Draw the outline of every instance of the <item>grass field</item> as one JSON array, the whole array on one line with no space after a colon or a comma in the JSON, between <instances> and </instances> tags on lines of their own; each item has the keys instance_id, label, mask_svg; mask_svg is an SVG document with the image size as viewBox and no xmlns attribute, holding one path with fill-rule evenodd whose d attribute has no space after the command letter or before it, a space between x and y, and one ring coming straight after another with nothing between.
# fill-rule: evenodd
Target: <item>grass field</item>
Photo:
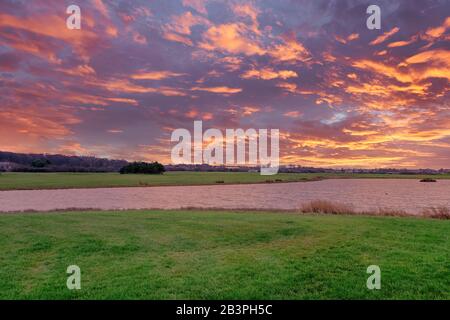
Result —
<instances>
[{"instance_id":1,"label":"grass field","mask_svg":"<svg viewBox=\"0 0 450 320\"><path fill-rule=\"evenodd\" d=\"M226 172L168 172L163 175L143 175L133 174L121 175L117 173L4 173L0 174L0 190L37 189L85 188L116 187L155 186L180 185L198 185L223 183L228 184L250 183L279 182L306 181L333 178L399 178L420 179L430 176L422 175L378 174L333 174L321 173L317 174L313 173L282 173L271 176L263 176L258 173ZM436 179L449 179L450 175L437 175L432 177Z\"/></svg>"},{"instance_id":2,"label":"grass field","mask_svg":"<svg viewBox=\"0 0 450 320\"><path fill-rule=\"evenodd\" d=\"M251 212L165 211L128 211L124 212L78 212L0 215L0 299L7 299L427 299L450 299L450 221L413 218L367 217L361 216L311 216L307 215ZM70 291L66 287L66 267L73 264L81 268L81 290ZM373 264L381 267L381 290L368 290L366 268Z\"/></svg>"}]
</instances>

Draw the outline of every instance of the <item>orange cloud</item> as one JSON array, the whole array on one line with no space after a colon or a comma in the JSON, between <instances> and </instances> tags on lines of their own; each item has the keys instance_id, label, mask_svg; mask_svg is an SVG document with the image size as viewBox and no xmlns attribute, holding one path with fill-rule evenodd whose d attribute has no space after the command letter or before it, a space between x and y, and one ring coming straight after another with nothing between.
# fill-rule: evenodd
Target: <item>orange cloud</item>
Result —
<instances>
[{"instance_id":1,"label":"orange cloud","mask_svg":"<svg viewBox=\"0 0 450 320\"><path fill-rule=\"evenodd\" d=\"M334 37L336 41L341 42L339 43L346 44L347 42L347 40L338 35L334 35L336 36Z\"/></svg>"},{"instance_id":2,"label":"orange cloud","mask_svg":"<svg viewBox=\"0 0 450 320\"><path fill-rule=\"evenodd\" d=\"M376 39L369 43L371 45L377 45L382 43L391 37L395 34L400 30L398 27L395 27L389 31L384 33L376 38Z\"/></svg>"},{"instance_id":3,"label":"orange cloud","mask_svg":"<svg viewBox=\"0 0 450 320\"><path fill-rule=\"evenodd\" d=\"M237 4L232 6L232 9L234 13L238 16L243 17L249 17L252 23L251 30L256 34L261 34L261 32L259 29L259 24L257 19L259 12L259 10L252 5L250 4Z\"/></svg>"},{"instance_id":4,"label":"orange cloud","mask_svg":"<svg viewBox=\"0 0 450 320\"><path fill-rule=\"evenodd\" d=\"M205 0L182 0L183 7L184 6L193 8L197 11L202 14L207 15L206 2Z\"/></svg>"},{"instance_id":5,"label":"orange cloud","mask_svg":"<svg viewBox=\"0 0 450 320\"><path fill-rule=\"evenodd\" d=\"M383 51L376 52L375 55L379 56L383 56L387 54L387 50L381 50Z\"/></svg>"},{"instance_id":6,"label":"orange cloud","mask_svg":"<svg viewBox=\"0 0 450 320\"><path fill-rule=\"evenodd\" d=\"M15 152L41 152L47 150L49 141L59 141L65 139L73 134L72 130L68 127L80 123L82 120L75 116L67 108L53 108L41 106L20 107L22 106L12 107L1 106L0 111L0 144L3 150Z\"/></svg>"},{"instance_id":7,"label":"orange cloud","mask_svg":"<svg viewBox=\"0 0 450 320\"><path fill-rule=\"evenodd\" d=\"M182 73L177 73L169 71L151 71L149 72L143 72L131 75L131 78L137 80L160 80L169 78L174 77L178 77L186 75Z\"/></svg>"},{"instance_id":8,"label":"orange cloud","mask_svg":"<svg viewBox=\"0 0 450 320\"><path fill-rule=\"evenodd\" d=\"M426 65L424 69L420 69L414 72L414 76L418 79L424 79L433 77L440 78L444 78L450 80L450 51L446 50L432 50L428 51L425 51L410 57L405 60L405 63L411 65L422 64Z\"/></svg>"},{"instance_id":9,"label":"orange cloud","mask_svg":"<svg viewBox=\"0 0 450 320\"><path fill-rule=\"evenodd\" d=\"M389 96L394 93L403 92L415 94L420 95L424 95L427 91L431 84L417 85L402 86L381 84L380 85L365 83L359 86L348 86L346 90L349 93L355 93L371 95L380 96Z\"/></svg>"},{"instance_id":10,"label":"orange cloud","mask_svg":"<svg viewBox=\"0 0 450 320\"><path fill-rule=\"evenodd\" d=\"M359 38L359 34L357 33L352 33L354 34L350 34L347 38L348 41L352 41L357 39Z\"/></svg>"},{"instance_id":11,"label":"orange cloud","mask_svg":"<svg viewBox=\"0 0 450 320\"><path fill-rule=\"evenodd\" d=\"M412 82L413 78L409 74L399 71L396 67L392 67L382 63L370 60L362 59L364 60L358 60L352 63L352 67L353 66L357 68L369 70L383 75L385 76L394 78L401 82Z\"/></svg>"},{"instance_id":12,"label":"orange cloud","mask_svg":"<svg viewBox=\"0 0 450 320\"><path fill-rule=\"evenodd\" d=\"M125 103L136 106L138 105L138 103L137 101L133 99L121 98L107 98L106 100L113 102L124 103Z\"/></svg>"},{"instance_id":13,"label":"orange cloud","mask_svg":"<svg viewBox=\"0 0 450 320\"><path fill-rule=\"evenodd\" d=\"M189 11L181 15L172 17L172 22L166 26L170 31L178 33L184 35L191 35L191 28L196 25L203 25L208 26L212 24L205 18L199 16L195 16Z\"/></svg>"},{"instance_id":14,"label":"orange cloud","mask_svg":"<svg viewBox=\"0 0 450 320\"><path fill-rule=\"evenodd\" d=\"M86 64L82 65L80 65L74 68L58 68L57 71L73 76L77 76L82 77L86 76L93 75L96 73L94 69L90 66Z\"/></svg>"},{"instance_id":15,"label":"orange cloud","mask_svg":"<svg viewBox=\"0 0 450 320\"><path fill-rule=\"evenodd\" d=\"M94 5L94 6L103 16L108 17L109 17L109 13L108 9L105 5L102 0L91 0L91 1Z\"/></svg>"},{"instance_id":16,"label":"orange cloud","mask_svg":"<svg viewBox=\"0 0 450 320\"><path fill-rule=\"evenodd\" d=\"M70 30L65 27L66 23L63 16L48 15L44 16L20 17L13 16L6 14L0 14L0 29L7 27L21 30L25 30L32 33L64 41L68 45L73 47L83 60L88 61L90 56L89 49L99 38L97 34L89 29L93 24L93 20L86 16L84 20L86 27L82 30ZM20 42L15 42L15 48L39 55L43 51L42 38L34 48L29 46L35 41L31 38L31 43L22 39ZM55 58L55 52L49 57L49 61L59 63L60 61ZM56 50L55 44L53 49Z\"/></svg>"},{"instance_id":17,"label":"orange cloud","mask_svg":"<svg viewBox=\"0 0 450 320\"><path fill-rule=\"evenodd\" d=\"M417 40L417 37L412 37L410 40L406 41L401 41L393 42L389 44L388 45L389 48L401 47L406 46L413 43Z\"/></svg>"},{"instance_id":18,"label":"orange cloud","mask_svg":"<svg viewBox=\"0 0 450 320\"><path fill-rule=\"evenodd\" d=\"M227 57L221 58L218 62L226 68L224 69L226 69L231 72L240 69L240 67L242 63L242 59L238 58L239 57L228 56Z\"/></svg>"},{"instance_id":19,"label":"orange cloud","mask_svg":"<svg viewBox=\"0 0 450 320\"><path fill-rule=\"evenodd\" d=\"M329 52L325 52L324 54L323 52L323 59L327 62L334 62L338 59Z\"/></svg>"},{"instance_id":20,"label":"orange cloud","mask_svg":"<svg viewBox=\"0 0 450 320\"><path fill-rule=\"evenodd\" d=\"M189 46L193 46L193 42L187 37L175 33L169 32L164 32L163 34L163 38L168 39L166 40L182 43Z\"/></svg>"},{"instance_id":21,"label":"orange cloud","mask_svg":"<svg viewBox=\"0 0 450 320\"><path fill-rule=\"evenodd\" d=\"M450 26L450 17L447 17L443 24L441 26L433 28L430 28L426 30L425 34L433 38L438 38L442 36Z\"/></svg>"},{"instance_id":22,"label":"orange cloud","mask_svg":"<svg viewBox=\"0 0 450 320\"><path fill-rule=\"evenodd\" d=\"M422 63L437 62L441 63L444 66L449 66L450 64L450 51L446 50L432 50L428 51L425 51L410 57L404 61L408 64L415 64Z\"/></svg>"},{"instance_id":23,"label":"orange cloud","mask_svg":"<svg viewBox=\"0 0 450 320\"><path fill-rule=\"evenodd\" d=\"M119 129L110 129L106 131L109 133L116 134L123 133L123 130Z\"/></svg>"},{"instance_id":24,"label":"orange cloud","mask_svg":"<svg viewBox=\"0 0 450 320\"><path fill-rule=\"evenodd\" d=\"M182 91L178 89L170 87L165 86L159 87L146 87L134 84L124 79L100 80L91 80L93 79L85 81L89 85L100 87L113 92L138 93L152 93L159 94L167 96L184 96L187 94Z\"/></svg>"},{"instance_id":25,"label":"orange cloud","mask_svg":"<svg viewBox=\"0 0 450 320\"><path fill-rule=\"evenodd\" d=\"M192 119L197 117L199 113L198 110L194 109L193 109L189 110L189 111L185 113L185 116Z\"/></svg>"},{"instance_id":26,"label":"orange cloud","mask_svg":"<svg viewBox=\"0 0 450 320\"><path fill-rule=\"evenodd\" d=\"M441 78L450 79L450 52L445 50L432 50L425 51L405 59L405 61L396 66L392 66L379 62L368 60L359 60L352 63L353 67L368 70L379 76L382 76L394 79L407 85L401 86L381 84L377 85L367 85L360 87L363 90L367 89L369 94L379 91L388 90L394 92L408 92L413 94L422 95L426 93L430 86L429 82L424 83L423 81L432 78Z\"/></svg>"},{"instance_id":27,"label":"orange cloud","mask_svg":"<svg viewBox=\"0 0 450 320\"><path fill-rule=\"evenodd\" d=\"M298 111L290 111L283 114L283 115L287 117L293 118L297 118L301 116L301 113Z\"/></svg>"},{"instance_id":28,"label":"orange cloud","mask_svg":"<svg viewBox=\"0 0 450 320\"><path fill-rule=\"evenodd\" d=\"M310 54L308 50L299 42L292 38L290 38L285 40L283 44L276 45L275 47L269 50L268 54L277 60L282 62L289 61L308 61L310 58Z\"/></svg>"},{"instance_id":29,"label":"orange cloud","mask_svg":"<svg viewBox=\"0 0 450 320\"><path fill-rule=\"evenodd\" d=\"M254 106L244 106L243 108L242 115L245 116L249 116L253 114L261 111L262 110L258 107Z\"/></svg>"},{"instance_id":30,"label":"orange cloud","mask_svg":"<svg viewBox=\"0 0 450 320\"><path fill-rule=\"evenodd\" d=\"M57 49L55 46L45 42L33 39L29 39L25 42L20 35L13 34L8 32L2 32L0 29L0 44L8 46L18 51L22 51L36 56L46 60L51 63L57 64L61 64L61 59L58 58L56 54Z\"/></svg>"},{"instance_id":31,"label":"orange cloud","mask_svg":"<svg viewBox=\"0 0 450 320\"><path fill-rule=\"evenodd\" d=\"M80 143L74 142L68 142L59 147L57 152L62 154L69 155L76 155L81 156L90 154L89 150L83 147Z\"/></svg>"},{"instance_id":32,"label":"orange cloud","mask_svg":"<svg viewBox=\"0 0 450 320\"><path fill-rule=\"evenodd\" d=\"M256 78L266 80L270 80L278 78L285 79L283 80L294 77L298 77L298 74L295 72L290 70L286 70L274 71L273 69L269 68L264 68L260 70L258 70L254 69L246 71L245 73L240 76L245 79Z\"/></svg>"},{"instance_id":33,"label":"orange cloud","mask_svg":"<svg viewBox=\"0 0 450 320\"><path fill-rule=\"evenodd\" d=\"M240 88L231 88L224 86L219 86L217 87L194 87L190 89L193 91L204 91L213 93L224 94L234 94L242 92L242 89Z\"/></svg>"},{"instance_id":34,"label":"orange cloud","mask_svg":"<svg viewBox=\"0 0 450 320\"><path fill-rule=\"evenodd\" d=\"M326 103L329 107L333 107L334 105L338 105L342 103L342 97L336 94L326 92L322 90L318 89L310 90L302 89L298 88L296 84L289 83L283 82L276 85L281 88L290 93L302 95L313 95L317 96L315 103L319 105L319 104Z\"/></svg>"},{"instance_id":35,"label":"orange cloud","mask_svg":"<svg viewBox=\"0 0 450 320\"><path fill-rule=\"evenodd\" d=\"M143 45L147 44L147 38L143 35L138 32L133 32L133 41L142 45Z\"/></svg>"},{"instance_id":36,"label":"orange cloud","mask_svg":"<svg viewBox=\"0 0 450 320\"><path fill-rule=\"evenodd\" d=\"M311 59L311 55L307 49L296 39L294 34L292 33L282 37L281 40L276 40L276 44L272 43L275 38L269 37L263 38L261 33L258 29L243 23L229 23L211 27L203 34L202 41L199 47L208 51L220 51L233 54L243 54L248 56L257 55L267 55L272 57L278 62L289 62L308 61ZM237 6L240 14L250 15L250 17L256 18L256 12L246 7ZM264 46L262 44L266 42L270 42Z\"/></svg>"},{"instance_id":37,"label":"orange cloud","mask_svg":"<svg viewBox=\"0 0 450 320\"><path fill-rule=\"evenodd\" d=\"M88 30L81 32L70 30L65 27L66 23L62 17L56 16L37 16L22 18L5 14L0 14L0 27L9 27L26 30L34 33L51 37L71 42L80 43L84 39L91 37L94 37L94 34Z\"/></svg>"},{"instance_id":38,"label":"orange cloud","mask_svg":"<svg viewBox=\"0 0 450 320\"><path fill-rule=\"evenodd\" d=\"M188 36L191 35L191 29L193 26L200 25L210 26L211 24L208 19L200 16L194 15L189 11L185 13L177 16L171 16L171 22L163 26L163 37L168 40L182 43L191 46L193 45L192 41L190 40Z\"/></svg>"},{"instance_id":39,"label":"orange cloud","mask_svg":"<svg viewBox=\"0 0 450 320\"><path fill-rule=\"evenodd\" d=\"M357 33L353 33L352 35L351 33L348 37L344 38L336 34L334 38L339 42L343 44L346 44L351 41L355 40L359 38L359 34Z\"/></svg>"},{"instance_id":40,"label":"orange cloud","mask_svg":"<svg viewBox=\"0 0 450 320\"><path fill-rule=\"evenodd\" d=\"M203 36L203 42L199 46L208 51L217 50L228 52L233 54L237 54L241 53L247 55L261 55L265 54L265 50L255 41L245 36L247 28L244 24L238 23L232 23L228 24L224 24L217 26L213 26L206 31Z\"/></svg>"},{"instance_id":41,"label":"orange cloud","mask_svg":"<svg viewBox=\"0 0 450 320\"><path fill-rule=\"evenodd\" d=\"M214 116L212 113L208 112L204 113L202 116L202 120L211 120L215 117Z\"/></svg>"},{"instance_id":42,"label":"orange cloud","mask_svg":"<svg viewBox=\"0 0 450 320\"><path fill-rule=\"evenodd\" d=\"M291 93L296 93L297 91L297 85L293 83L283 82L277 84L277 87L281 88Z\"/></svg>"}]
</instances>

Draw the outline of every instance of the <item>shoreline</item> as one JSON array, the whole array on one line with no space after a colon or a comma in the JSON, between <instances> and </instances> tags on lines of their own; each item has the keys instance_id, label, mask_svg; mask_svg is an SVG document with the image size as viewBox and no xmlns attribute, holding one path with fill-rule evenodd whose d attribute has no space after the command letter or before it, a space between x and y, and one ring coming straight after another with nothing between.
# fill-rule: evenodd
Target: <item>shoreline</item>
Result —
<instances>
[{"instance_id":1,"label":"shoreline","mask_svg":"<svg viewBox=\"0 0 450 320\"><path fill-rule=\"evenodd\" d=\"M74 190L97 189L106 189L129 188L144 188L167 187L184 187L207 186L223 186L244 185L267 184L280 184L295 183L312 182L321 181L334 178L328 178L324 177L325 178L310 179L306 179L294 181L276 181L274 180L270 182L264 181L246 182L238 183L234 182L230 183L209 183L187 184L177 184L145 185L138 185L120 186L116 185L110 186L99 186L73 187L41 188L21 188L1 189L0 187L0 192L17 191L28 191L51 190ZM345 179L354 179L352 178L342 178ZM363 178L353 178L356 179L365 179ZM336 179L342 179L340 178L335 178ZM378 179L376 178L370 178L373 179Z\"/></svg>"},{"instance_id":2,"label":"shoreline","mask_svg":"<svg viewBox=\"0 0 450 320\"><path fill-rule=\"evenodd\" d=\"M156 208L126 209L128 208L112 209L90 208L73 208L46 210L0 211L0 216L15 215L46 215L59 214L82 213L113 213L134 212L138 213L149 212L207 212L245 214L274 214L300 216L306 217L323 216L361 217L392 218L412 218L421 219L444 220L449 220L450 216L438 217L423 213L415 214L404 212L393 211L367 212L349 212L341 213L319 212L304 212L299 209L273 209L269 208L265 209L257 208L245 208L199 207L182 207L177 209L169 208L167 209L154 207Z\"/></svg>"}]
</instances>

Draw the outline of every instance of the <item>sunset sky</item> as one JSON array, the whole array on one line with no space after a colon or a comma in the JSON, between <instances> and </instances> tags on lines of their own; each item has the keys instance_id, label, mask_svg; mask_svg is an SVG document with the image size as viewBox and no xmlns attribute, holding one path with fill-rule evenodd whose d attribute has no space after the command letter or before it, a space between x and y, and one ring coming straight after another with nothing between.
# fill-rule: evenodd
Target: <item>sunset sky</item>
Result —
<instances>
[{"instance_id":1,"label":"sunset sky","mask_svg":"<svg viewBox=\"0 0 450 320\"><path fill-rule=\"evenodd\" d=\"M203 120L203 128L280 128L281 163L323 167L367 167L450 168L450 0L399 1L313 0L307 1L129 0L32 0L28 1L0 0L0 150L5 151L97 156L120 159L170 162L171 132L177 128L193 129L193 120ZM66 9L71 3L81 7L81 30L66 29ZM371 3L381 6L381 30L368 30L366 9Z\"/></svg>"}]
</instances>

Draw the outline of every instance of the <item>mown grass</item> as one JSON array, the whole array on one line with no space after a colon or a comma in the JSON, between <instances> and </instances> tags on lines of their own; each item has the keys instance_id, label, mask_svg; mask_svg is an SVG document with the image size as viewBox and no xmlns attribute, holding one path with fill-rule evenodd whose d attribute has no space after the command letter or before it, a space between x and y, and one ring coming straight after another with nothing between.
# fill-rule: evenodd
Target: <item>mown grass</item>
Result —
<instances>
[{"instance_id":1,"label":"mown grass","mask_svg":"<svg viewBox=\"0 0 450 320\"><path fill-rule=\"evenodd\" d=\"M424 175L379 174L348 174L344 173L340 174L318 173L282 173L271 176L263 176L258 173L236 172L168 172L162 175L147 175L131 174L121 175L117 173L4 173L0 174L0 190L39 189L86 188L119 187L159 186L180 185L234 184L249 183L283 182L306 181L334 178L399 178L422 179L428 176ZM450 175L437 175L432 178L439 179L443 179L450 178Z\"/></svg>"},{"instance_id":2,"label":"mown grass","mask_svg":"<svg viewBox=\"0 0 450 320\"><path fill-rule=\"evenodd\" d=\"M261 183L267 180L277 178L287 182L292 181L301 181L313 179L317 179L317 175L297 174L280 174L270 177L262 176L258 173L220 172L168 172L162 175L127 174L123 175L116 173L5 173L0 176L0 190L25 189L49 189L72 188L126 187L185 185L200 185L222 183L230 184L247 183Z\"/></svg>"},{"instance_id":3,"label":"mown grass","mask_svg":"<svg viewBox=\"0 0 450 320\"><path fill-rule=\"evenodd\" d=\"M124 211L120 212L79 212L0 215L0 299L450 299L449 221L414 218L310 215L250 212L192 211ZM66 267L73 264L79 265L82 275L82 290L72 292L66 288ZM381 290L367 290L367 267L374 264L381 267Z\"/></svg>"}]
</instances>

